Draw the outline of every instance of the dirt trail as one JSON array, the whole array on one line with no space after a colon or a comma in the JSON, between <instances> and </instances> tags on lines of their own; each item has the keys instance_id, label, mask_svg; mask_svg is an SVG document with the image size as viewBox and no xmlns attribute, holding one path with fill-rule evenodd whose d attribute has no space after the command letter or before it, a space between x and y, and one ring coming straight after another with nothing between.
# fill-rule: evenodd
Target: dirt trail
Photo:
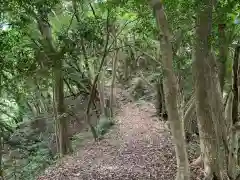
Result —
<instances>
[{"instance_id":1,"label":"dirt trail","mask_svg":"<svg viewBox=\"0 0 240 180\"><path fill-rule=\"evenodd\" d=\"M153 119L154 108L152 104L146 103L142 105L138 105L134 103L128 103L121 106L121 109L116 118L116 125L106 135L104 139L96 143L90 142L81 150L75 155L67 157L64 159L54 167L47 169L44 176L38 178L38 180L173 180L176 172L174 152L169 134L165 131L162 123Z\"/></svg>"}]
</instances>

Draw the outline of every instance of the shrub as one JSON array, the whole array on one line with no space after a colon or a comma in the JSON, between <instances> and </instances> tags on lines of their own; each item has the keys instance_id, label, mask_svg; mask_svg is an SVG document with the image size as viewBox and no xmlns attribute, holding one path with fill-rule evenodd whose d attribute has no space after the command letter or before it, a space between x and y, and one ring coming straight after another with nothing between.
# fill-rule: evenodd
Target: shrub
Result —
<instances>
[{"instance_id":1,"label":"shrub","mask_svg":"<svg viewBox=\"0 0 240 180\"><path fill-rule=\"evenodd\" d=\"M108 118L105 117L101 117L103 118L100 118L99 122L96 128L97 133L100 138L105 134L107 133L110 128L110 127L114 125L114 121Z\"/></svg>"}]
</instances>

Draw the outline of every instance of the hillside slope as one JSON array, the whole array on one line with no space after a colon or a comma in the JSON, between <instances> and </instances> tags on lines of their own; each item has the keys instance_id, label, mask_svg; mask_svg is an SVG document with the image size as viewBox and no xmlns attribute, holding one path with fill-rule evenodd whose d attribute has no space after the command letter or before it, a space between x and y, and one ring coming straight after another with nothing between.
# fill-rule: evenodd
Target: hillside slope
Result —
<instances>
[{"instance_id":1,"label":"hillside slope","mask_svg":"<svg viewBox=\"0 0 240 180\"><path fill-rule=\"evenodd\" d=\"M152 117L155 111L153 104L149 103L139 104L129 102L121 105L121 110L117 113L116 120L116 125L106 135L104 139L99 142L89 142L80 150L76 154L64 158L54 167L47 169L44 176L39 177L38 180L167 180L173 180L176 172L175 156L169 133L164 128L163 123Z\"/></svg>"}]
</instances>

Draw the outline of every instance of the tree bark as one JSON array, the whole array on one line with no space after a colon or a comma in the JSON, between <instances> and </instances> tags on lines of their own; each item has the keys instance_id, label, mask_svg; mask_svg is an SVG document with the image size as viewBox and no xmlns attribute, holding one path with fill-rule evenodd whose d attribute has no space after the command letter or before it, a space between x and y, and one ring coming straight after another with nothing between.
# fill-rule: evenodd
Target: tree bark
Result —
<instances>
[{"instance_id":1,"label":"tree bark","mask_svg":"<svg viewBox=\"0 0 240 180\"><path fill-rule=\"evenodd\" d=\"M225 121L227 133L228 134L230 133L232 126L232 111L233 99L233 95L232 91L231 91L228 96L227 101L225 107L225 112L224 110L225 117Z\"/></svg>"},{"instance_id":2,"label":"tree bark","mask_svg":"<svg viewBox=\"0 0 240 180\"><path fill-rule=\"evenodd\" d=\"M239 139L238 134L236 129L235 129L231 127L235 127L238 121L238 109L239 101L238 96L239 98L238 90L239 92L238 85L238 77L239 59L239 55L240 47L238 44L235 49L234 57L233 61L233 65L232 70L233 68L232 75L232 92L230 95L229 100L230 104L232 101L232 105L228 105L227 113L228 117L227 120L229 120L229 122L227 122L229 126L227 130L228 130L229 134L229 145L228 164L228 172L230 177L234 179L235 179L237 175L236 173L236 169L238 158L238 151L239 147L238 140Z\"/></svg>"},{"instance_id":3,"label":"tree bark","mask_svg":"<svg viewBox=\"0 0 240 180\"><path fill-rule=\"evenodd\" d=\"M156 100L156 107L157 115L161 118L163 118L163 114L165 113L165 103L164 99L163 84L161 79L159 83L158 81L155 86L156 86L157 97Z\"/></svg>"},{"instance_id":4,"label":"tree bark","mask_svg":"<svg viewBox=\"0 0 240 180\"><path fill-rule=\"evenodd\" d=\"M43 6L42 8L39 9L39 16L38 21L39 29L42 35L44 41L46 45L45 49L44 49L48 55L48 57L53 63L53 79L54 85L55 103L53 104L57 105L53 108L56 110L56 116L57 132L59 147L59 152L61 156L66 154L71 151L70 141L68 137L67 121L66 120L63 115L65 113L64 100L64 89L63 66L63 56L62 52L58 52L55 47L53 41L52 35L51 28L48 21L48 14L45 10Z\"/></svg>"},{"instance_id":5,"label":"tree bark","mask_svg":"<svg viewBox=\"0 0 240 180\"><path fill-rule=\"evenodd\" d=\"M171 130L175 147L176 154L177 160L177 173L176 180L187 180L190 178L189 167L186 149L185 137L183 128L182 123L180 119L178 110L177 109L177 82L176 77L173 70L173 54L172 45L170 41L170 31L168 25L167 19L165 15L161 1L157 0L152 0L152 6L156 17L156 21L159 28L162 32L160 39L160 43L162 51L162 58L164 79L163 83L165 96L166 107L168 114Z\"/></svg>"},{"instance_id":6,"label":"tree bark","mask_svg":"<svg viewBox=\"0 0 240 180\"><path fill-rule=\"evenodd\" d=\"M238 100L239 102L238 96L239 98L238 91L238 74L239 62L240 46L240 45L237 45L235 49L234 57L233 61L233 65L232 70L233 70L232 83L233 99L232 110L232 116L233 126L238 120Z\"/></svg>"},{"instance_id":7,"label":"tree bark","mask_svg":"<svg viewBox=\"0 0 240 180\"><path fill-rule=\"evenodd\" d=\"M0 180L3 180L4 176L3 175L3 165L2 161L3 151L3 137L2 139L3 133L1 127L0 129Z\"/></svg>"},{"instance_id":8,"label":"tree bark","mask_svg":"<svg viewBox=\"0 0 240 180\"><path fill-rule=\"evenodd\" d=\"M191 141L190 140L190 139L191 136L196 128L192 127L197 124L193 122L195 122L193 118L193 114L194 116L196 112L195 107L195 98L196 97L192 96L189 101L186 108L183 118L183 122L184 126L185 134L187 142Z\"/></svg>"},{"instance_id":9,"label":"tree bark","mask_svg":"<svg viewBox=\"0 0 240 180\"><path fill-rule=\"evenodd\" d=\"M117 48L118 43L117 36L117 30L114 24L113 26L113 35L115 39L114 45L116 50L114 56L115 56L112 61L112 79L111 86L110 99L109 112L110 110L109 114L110 118L113 118L113 114L116 101L115 97L116 93L115 91L116 85L115 78L116 80L116 75L117 65L119 57L119 50Z\"/></svg>"},{"instance_id":10,"label":"tree bark","mask_svg":"<svg viewBox=\"0 0 240 180\"><path fill-rule=\"evenodd\" d=\"M220 24L218 25L219 39L220 40L219 43L220 48L219 51L219 61L218 59L219 67L219 78L221 91L223 94L223 90L225 82L226 66L227 56L228 50L228 46L227 46L225 30L226 26L225 24Z\"/></svg>"},{"instance_id":11,"label":"tree bark","mask_svg":"<svg viewBox=\"0 0 240 180\"><path fill-rule=\"evenodd\" d=\"M104 86L105 82L104 75L104 71L102 71L101 73L100 71L99 78L99 79L97 83L97 87L99 92L100 108L101 114L102 115L105 117L109 116L108 115L106 108L105 96L104 91Z\"/></svg>"},{"instance_id":12,"label":"tree bark","mask_svg":"<svg viewBox=\"0 0 240 180\"><path fill-rule=\"evenodd\" d=\"M60 59L56 60L55 61L54 73L55 89L55 96L57 111L57 118L59 143L59 151L60 155L64 155L71 151L67 128L67 123L66 118L62 115L65 113L64 94L64 83L62 69L62 60Z\"/></svg>"},{"instance_id":13,"label":"tree bark","mask_svg":"<svg viewBox=\"0 0 240 180\"><path fill-rule=\"evenodd\" d=\"M201 151L204 164L204 168L206 175L205 179L210 180L214 178L218 180L224 180L229 178L226 175L226 170L224 164L225 155L221 149L223 143L222 140L224 129L222 132L221 129L224 121L222 105L221 98L220 88L215 59L211 53L211 43L210 38L212 27L212 19L213 1L209 0L203 0L199 5L199 9L197 13L196 28L195 60L194 64L195 82L196 111L197 114L199 130Z\"/></svg>"},{"instance_id":14,"label":"tree bark","mask_svg":"<svg viewBox=\"0 0 240 180\"><path fill-rule=\"evenodd\" d=\"M1 126L0 131L0 180L3 180L3 157L2 159L3 155L3 130ZM2 85L1 87L2 83L2 77L0 74L0 94L2 97Z\"/></svg>"}]
</instances>

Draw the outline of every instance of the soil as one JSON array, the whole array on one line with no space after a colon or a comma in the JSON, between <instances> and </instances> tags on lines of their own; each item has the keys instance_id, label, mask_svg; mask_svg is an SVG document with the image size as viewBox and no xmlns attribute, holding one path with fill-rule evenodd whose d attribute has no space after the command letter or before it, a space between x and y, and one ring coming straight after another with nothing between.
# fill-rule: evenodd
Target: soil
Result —
<instances>
[{"instance_id":1,"label":"soil","mask_svg":"<svg viewBox=\"0 0 240 180\"><path fill-rule=\"evenodd\" d=\"M154 119L155 109L153 103L146 102L139 104L135 102L129 102L121 92L117 92L120 96L118 99L121 103L115 119L116 123L104 137L101 141L97 142L88 141L79 151L62 159L53 167L46 169L43 176L38 177L38 180L174 180L176 172L176 162L174 148L172 144L170 133L164 128L164 123L155 118ZM202 179L202 168L191 168L191 175L193 180ZM198 156L194 149L190 148L189 153L190 162Z\"/></svg>"}]
</instances>

